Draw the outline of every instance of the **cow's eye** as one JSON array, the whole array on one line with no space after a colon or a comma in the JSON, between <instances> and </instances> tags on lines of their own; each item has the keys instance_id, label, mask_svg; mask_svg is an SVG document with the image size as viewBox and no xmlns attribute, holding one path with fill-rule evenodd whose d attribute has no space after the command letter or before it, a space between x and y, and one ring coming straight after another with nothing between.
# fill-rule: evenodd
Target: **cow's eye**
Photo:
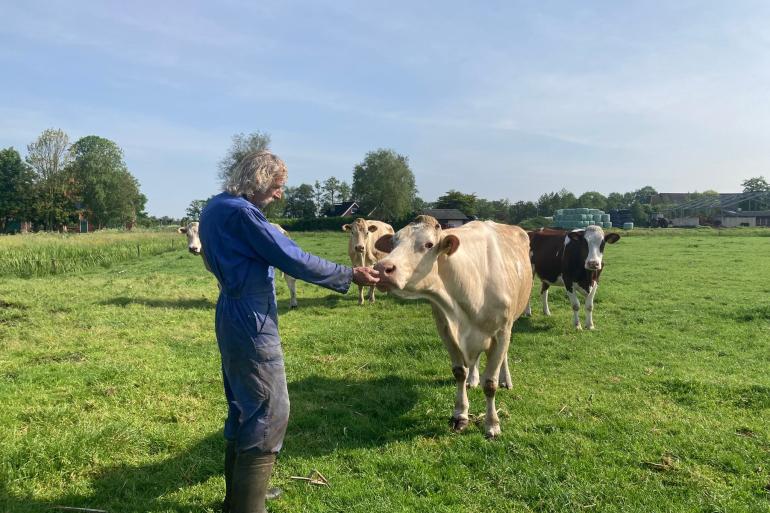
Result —
<instances>
[{"instance_id":1,"label":"cow's eye","mask_svg":"<svg viewBox=\"0 0 770 513\"><path fill-rule=\"evenodd\" d=\"M425 248L429 249L433 247L435 245L431 242L427 242L426 244L425 242Z\"/></svg>"}]
</instances>

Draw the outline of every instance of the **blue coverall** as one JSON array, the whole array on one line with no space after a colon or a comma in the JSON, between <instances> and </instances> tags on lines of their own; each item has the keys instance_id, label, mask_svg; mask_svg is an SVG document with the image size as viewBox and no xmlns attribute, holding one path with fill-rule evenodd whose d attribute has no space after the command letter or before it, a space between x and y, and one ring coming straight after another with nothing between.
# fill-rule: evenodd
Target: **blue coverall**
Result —
<instances>
[{"instance_id":1,"label":"blue coverall","mask_svg":"<svg viewBox=\"0 0 770 513\"><path fill-rule=\"evenodd\" d=\"M228 414L224 429L224 438L235 441L238 452L255 448L264 453L276 453L281 449L289 417L289 402L283 355L279 334L273 266L293 277L345 294L352 280L352 269L307 253L271 225L260 210L246 199L223 192L210 200L200 216L200 238L207 263L220 284L220 293L216 308L215 329L221 356L224 387L228 405Z\"/></svg>"}]
</instances>

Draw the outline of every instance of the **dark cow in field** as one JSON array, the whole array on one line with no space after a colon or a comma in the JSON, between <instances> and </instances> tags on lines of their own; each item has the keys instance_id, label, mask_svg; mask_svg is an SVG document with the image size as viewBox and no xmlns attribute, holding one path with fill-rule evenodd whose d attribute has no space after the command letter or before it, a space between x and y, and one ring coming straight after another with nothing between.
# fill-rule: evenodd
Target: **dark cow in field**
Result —
<instances>
[{"instance_id":1,"label":"dark cow in field","mask_svg":"<svg viewBox=\"0 0 770 513\"><path fill-rule=\"evenodd\" d=\"M203 262L207 269L209 268L208 264L202 252L202 245L199 236L199 222L189 222L186 226L178 228L178 232L186 235L188 243L188 251L193 254L203 256ZM296 279L284 273L284 277L290 294L290 308L297 308L298 305L296 295ZM283 234L288 237L288 233L281 227L274 223L270 223L275 227Z\"/></svg>"},{"instance_id":2,"label":"dark cow in field","mask_svg":"<svg viewBox=\"0 0 770 513\"><path fill-rule=\"evenodd\" d=\"M530 255L534 274L540 278L543 313L547 316L551 315L548 304L548 288L553 285L565 287L573 312L573 324L576 329L581 329L579 316L580 304L577 293L585 295L585 329L594 329L593 316L593 304L603 266L603 253L606 243L613 244L621 238L617 233L605 234L601 227L593 225L583 229L570 231L551 229L544 229L528 232L530 243ZM527 306L527 313L531 315L531 307Z\"/></svg>"}]
</instances>

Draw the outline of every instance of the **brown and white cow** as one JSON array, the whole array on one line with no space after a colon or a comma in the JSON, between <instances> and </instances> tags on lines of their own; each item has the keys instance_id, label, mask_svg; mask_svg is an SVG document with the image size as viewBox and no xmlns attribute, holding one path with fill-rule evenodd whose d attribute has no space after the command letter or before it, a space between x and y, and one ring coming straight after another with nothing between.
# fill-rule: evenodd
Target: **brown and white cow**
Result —
<instances>
[{"instance_id":1,"label":"brown and white cow","mask_svg":"<svg viewBox=\"0 0 770 513\"><path fill-rule=\"evenodd\" d=\"M532 272L528 254L529 244L526 232L518 227L490 222L473 221L461 227L443 230L435 218L423 215L394 235L381 238L376 246L390 254L374 266L380 273L379 288L404 298L425 298L429 300L440 337L449 353L456 382L456 399L451 421L452 429L462 431L469 424L466 384L470 369L477 361L482 351L487 353L487 364L484 372L483 387L486 398L485 433L487 437L496 437L501 431L495 404L495 396L500 378L510 383L510 375L507 368L507 354L513 323L525 310L532 286Z\"/></svg>"},{"instance_id":2,"label":"brown and white cow","mask_svg":"<svg viewBox=\"0 0 770 513\"><path fill-rule=\"evenodd\" d=\"M604 267L603 254L606 243L613 244L621 238L617 233L605 234L600 226L591 225L583 229L570 231L550 229L542 229L528 233L530 240L530 253L533 270L541 282L541 297L543 305L543 313L547 316L551 315L548 303L548 290L550 286L564 286L573 309L573 324L576 329L582 329L579 316L580 304L577 292L585 296L585 329L594 329L593 314L593 306L600 276ZM531 308L528 304L527 314L531 314Z\"/></svg>"},{"instance_id":3,"label":"brown and white cow","mask_svg":"<svg viewBox=\"0 0 770 513\"><path fill-rule=\"evenodd\" d=\"M188 244L188 251L193 254L203 256L201 242L199 236L199 222L191 222L183 227L179 227L177 231L186 235ZM297 308L298 305L296 295L296 279L284 273L284 278L290 293L290 308ZM270 223L275 227L283 234L288 237L288 233L280 226L274 223ZM209 268L204 256L204 265Z\"/></svg>"},{"instance_id":4,"label":"brown and white cow","mask_svg":"<svg viewBox=\"0 0 770 513\"><path fill-rule=\"evenodd\" d=\"M375 243L381 236L395 233L391 225L380 221L358 218L352 223L343 225L341 230L350 232L348 248L348 254L354 267L371 267L387 254L375 248ZM359 305L364 304L364 286L359 285ZM368 298L371 303L375 302L375 287L371 286L369 291Z\"/></svg>"}]
</instances>

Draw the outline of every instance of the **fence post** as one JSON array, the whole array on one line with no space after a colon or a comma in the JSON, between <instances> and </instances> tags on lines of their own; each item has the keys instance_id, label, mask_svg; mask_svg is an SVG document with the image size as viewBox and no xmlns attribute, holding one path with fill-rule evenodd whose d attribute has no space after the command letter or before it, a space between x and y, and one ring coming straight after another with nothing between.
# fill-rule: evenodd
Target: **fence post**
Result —
<instances>
[{"instance_id":1,"label":"fence post","mask_svg":"<svg viewBox=\"0 0 770 513\"><path fill-rule=\"evenodd\" d=\"M136 246L137 252L137 256L139 259L140 255L140 245L138 244Z\"/></svg>"},{"instance_id":2,"label":"fence post","mask_svg":"<svg viewBox=\"0 0 770 513\"><path fill-rule=\"evenodd\" d=\"M54 274L56 274L56 261L53 257L51 260L52 268L53 275Z\"/></svg>"}]
</instances>

